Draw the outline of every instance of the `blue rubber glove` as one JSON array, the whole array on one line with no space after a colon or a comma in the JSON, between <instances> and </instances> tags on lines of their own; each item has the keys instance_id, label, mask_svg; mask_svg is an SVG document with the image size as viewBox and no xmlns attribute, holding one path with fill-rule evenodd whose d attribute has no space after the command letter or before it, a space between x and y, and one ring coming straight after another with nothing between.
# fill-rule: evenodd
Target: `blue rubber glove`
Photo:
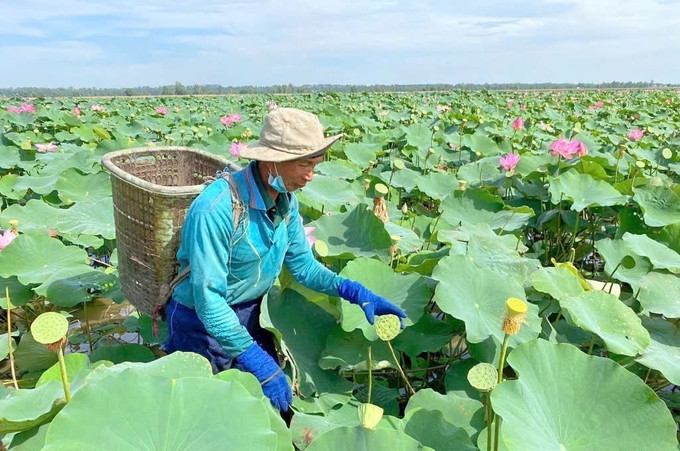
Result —
<instances>
[{"instance_id":1,"label":"blue rubber glove","mask_svg":"<svg viewBox=\"0 0 680 451\"><path fill-rule=\"evenodd\" d=\"M343 280L338 289L339 295L353 304L357 304L363 309L367 319L370 324L374 324L375 319L375 315L382 315L393 314L399 317L402 329L404 328L403 319L407 317L406 311L392 304L384 298L373 293L357 281Z\"/></svg>"},{"instance_id":2,"label":"blue rubber glove","mask_svg":"<svg viewBox=\"0 0 680 451\"><path fill-rule=\"evenodd\" d=\"M255 342L236 358L237 363L245 370L253 374L262 385L263 391L277 409L283 412L287 412L292 402L292 392L284 373L274 359Z\"/></svg>"}]
</instances>

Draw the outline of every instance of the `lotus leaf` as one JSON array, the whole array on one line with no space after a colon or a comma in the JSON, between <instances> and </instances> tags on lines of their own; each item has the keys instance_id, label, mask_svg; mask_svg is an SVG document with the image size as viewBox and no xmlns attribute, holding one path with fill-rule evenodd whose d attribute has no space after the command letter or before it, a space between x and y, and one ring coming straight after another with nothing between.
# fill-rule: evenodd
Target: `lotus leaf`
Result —
<instances>
[{"instance_id":1,"label":"lotus leaf","mask_svg":"<svg viewBox=\"0 0 680 451\"><path fill-rule=\"evenodd\" d=\"M643 317L642 322L643 326L649 331L651 339L650 343L643 355L635 359L640 363L648 367L659 371L673 384L680 385L680 332L677 326L659 317L651 318L647 318Z\"/></svg>"},{"instance_id":2,"label":"lotus leaf","mask_svg":"<svg viewBox=\"0 0 680 451\"><path fill-rule=\"evenodd\" d=\"M636 254L648 258L655 268L659 268L666 269L675 274L680 273L680 254L661 243L652 239L645 235L636 235L629 233L624 233L623 240L629 248Z\"/></svg>"},{"instance_id":3,"label":"lotus leaf","mask_svg":"<svg viewBox=\"0 0 680 451\"><path fill-rule=\"evenodd\" d=\"M469 436L473 436L484 427L484 409L481 402L452 392L445 395L440 394L429 388L418 391L415 395L410 398L405 411L406 416L410 411L417 408L421 408L432 411L438 411L442 413L444 419L456 427L464 429Z\"/></svg>"},{"instance_id":4,"label":"lotus leaf","mask_svg":"<svg viewBox=\"0 0 680 451\"><path fill-rule=\"evenodd\" d=\"M43 231L47 229L52 229L56 230L57 224L57 216L60 210L52 206L41 200L31 199L24 205L14 204L3 210L0 214L0 225L3 228L9 228L9 220L19 220L19 231L24 232L36 229Z\"/></svg>"},{"instance_id":5,"label":"lotus leaf","mask_svg":"<svg viewBox=\"0 0 680 451\"><path fill-rule=\"evenodd\" d=\"M404 432L418 441L423 445L428 446L437 451L456 450L467 450L472 451L478 449L472 444L469 434L462 428L456 427L445 419L442 412L437 410L427 410L423 408L416 408L410 410L403 420Z\"/></svg>"},{"instance_id":6,"label":"lotus leaf","mask_svg":"<svg viewBox=\"0 0 680 451\"><path fill-rule=\"evenodd\" d=\"M272 429L263 401L254 397L238 382L229 382L211 378L189 378L171 379L147 376L128 370L93 385L87 385L76 394L61 415L55 417L47 434L45 450L76 450L92 448L104 448L108 450L153 449L181 450L186 449L213 449L223 447L226 441L236 449L276 449L277 435ZM134 387L135 394L130 405L130 387Z\"/></svg>"},{"instance_id":7,"label":"lotus leaf","mask_svg":"<svg viewBox=\"0 0 680 451\"><path fill-rule=\"evenodd\" d=\"M502 323L505 313L505 300L511 297L524 298L524 289L517 282L491 270L478 267L472 260L461 255L452 255L441 260L434 271L432 277L439 281L434 298L438 306L445 312L465 322L468 342L478 343L493 335L499 343L503 340ZM540 324L537 305L531 304L526 318L528 324L521 328L520 333L512 337L511 344L525 341L538 335Z\"/></svg>"},{"instance_id":8,"label":"lotus leaf","mask_svg":"<svg viewBox=\"0 0 680 451\"><path fill-rule=\"evenodd\" d=\"M416 183L419 190L434 199L442 199L448 196L452 191L458 187L458 181L455 176L444 172L438 172L434 171L424 175L417 176Z\"/></svg>"},{"instance_id":9,"label":"lotus leaf","mask_svg":"<svg viewBox=\"0 0 680 451\"><path fill-rule=\"evenodd\" d=\"M336 211L341 207L348 204L355 205L359 203L359 197L353 192L352 185L347 181L334 177L318 175L301 190L299 194L300 199L304 204L312 206L321 211L322 209Z\"/></svg>"},{"instance_id":10,"label":"lotus leaf","mask_svg":"<svg viewBox=\"0 0 680 451\"><path fill-rule=\"evenodd\" d=\"M339 449L346 448L356 451L370 451L378 449L388 449L392 451L413 450L430 450L433 449L422 445L417 441L403 432L395 430L383 429L371 430L358 426L352 427L346 426L333 429L319 436L307 449L310 451L335 451Z\"/></svg>"},{"instance_id":11,"label":"lotus leaf","mask_svg":"<svg viewBox=\"0 0 680 451\"><path fill-rule=\"evenodd\" d=\"M19 307L31 301L33 297L33 291L30 285L26 286L20 283L19 282L16 277L4 278L0 277L0 308L7 309L7 300L5 296L6 287L9 291L11 303L14 307Z\"/></svg>"},{"instance_id":12,"label":"lotus leaf","mask_svg":"<svg viewBox=\"0 0 680 451\"><path fill-rule=\"evenodd\" d=\"M59 194L60 199L66 204L91 199L96 201L110 198L112 194L111 187L110 176L104 172L100 172L95 174L82 174L74 169L70 169L61 173L58 181L55 187Z\"/></svg>"},{"instance_id":13,"label":"lotus leaf","mask_svg":"<svg viewBox=\"0 0 680 451\"><path fill-rule=\"evenodd\" d=\"M669 188L649 185L634 189L634 199L640 206L643 212L643 217L646 224L653 227L665 226L672 224L680 223L680 196Z\"/></svg>"},{"instance_id":14,"label":"lotus leaf","mask_svg":"<svg viewBox=\"0 0 680 451\"><path fill-rule=\"evenodd\" d=\"M64 359L68 380L73 381L75 375L81 371L88 372L91 370L92 366L87 355L79 353L72 353L64 355ZM53 380L62 381L61 369L59 363L57 363L45 371L40 377L35 387L38 387L47 383Z\"/></svg>"},{"instance_id":15,"label":"lotus leaf","mask_svg":"<svg viewBox=\"0 0 680 451\"><path fill-rule=\"evenodd\" d=\"M73 206L68 209L62 209L57 218L57 227L60 232L74 234L99 235L106 239L116 239L113 211L113 202L111 197L96 199L89 199L78 202Z\"/></svg>"},{"instance_id":16,"label":"lotus leaf","mask_svg":"<svg viewBox=\"0 0 680 451\"><path fill-rule=\"evenodd\" d=\"M413 358L424 352L436 352L452 340L454 329L449 323L440 320L431 315L423 315L417 323L405 329L394 339L393 344L395 348L406 353Z\"/></svg>"},{"instance_id":17,"label":"lotus leaf","mask_svg":"<svg viewBox=\"0 0 680 451\"><path fill-rule=\"evenodd\" d=\"M639 286L638 300L645 310L650 312L662 314L668 318L680 318L680 276L672 274L668 274L652 271L640 279Z\"/></svg>"},{"instance_id":18,"label":"lotus leaf","mask_svg":"<svg viewBox=\"0 0 680 451\"><path fill-rule=\"evenodd\" d=\"M627 200L627 196L621 194L608 183L600 180L596 180L586 174L580 174L573 169L562 174L551 181L549 189L553 204L559 204L561 199L572 201L571 209L579 212L588 207L597 206L603 206L620 205L625 204Z\"/></svg>"},{"instance_id":19,"label":"lotus leaf","mask_svg":"<svg viewBox=\"0 0 680 451\"><path fill-rule=\"evenodd\" d=\"M50 381L49 383L34 389L26 389L12 390L0 395L0 434L29 430L35 427L50 421L64 405L62 384L56 381Z\"/></svg>"},{"instance_id":20,"label":"lotus leaf","mask_svg":"<svg viewBox=\"0 0 680 451\"><path fill-rule=\"evenodd\" d=\"M634 287L638 287L642 278L652 269L652 265L647 258L636 255L632 252L623 240L613 240L606 238L595 243L595 247L605 260L605 272L609 275L616 279L629 284ZM636 264L631 268L626 268L622 263L627 256L632 256Z\"/></svg>"},{"instance_id":21,"label":"lotus leaf","mask_svg":"<svg viewBox=\"0 0 680 451\"><path fill-rule=\"evenodd\" d=\"M15 434L12 439L9 447L14 451L29 451L42 450L44 446L46 434L50 424L46 423L39 426L38 427Z\"/></svg>"},{"instance_id":22,"label":"lotus leaf","mask_svg":"<svg viewBox=\"0 0 680 451\"><path fill-rule=\"evenodd\" d=\"M137 344L122 344L124 345L106 346L99 346L92 352L91 357L92 362L95 362L99 360L107 360L114 363L131 362L150 362L155 358L151 350L144 346Z\"/></svg>"},{"instance_id":23,"label":"lotus leaf","mask_svg":"<svg viewBox=\"0 0 680 451\"><path fill-rule=\"evenodd\" d=\"M50 367L58 361L57 353L49 351L43 344L37 342L30 332L22 335L14 355L17 368L22 371L41 371Z\"/></svg>"},{"instance_id":24,"label":"lotus leaf","mask_svg":"<svg viewBox=\"0 0 680 451\"><path fill-rule=\"evenodd\" d=\"M362 332L358 330L354 330L349 332L344 331L340 325L336 325L328 336L326 341L326 345L319 359L319 367L326 369L333 369L339 367L346 369L355 369L361 371L367 370L367 347L372 346L372 365L374 370L391 367L393 366L392 357L389 349L386 343L379 341L372 342L365 338Z\"/></svg>"},{"instance_id":25,"label":"lotus leaf","mask_svg":"<svg viewBox=\"0 0 680 451\"><path fill-rule=\"evenodd\" d=\"M491 397L494 409L502 418L501 428L503 440L509 450L542 449L673 449L677 448L676 426L665 404L636 376L609 359L586 355L570 344L552 344L542 340L532 340L518 347L509 354L508 362L519 375L519 379L502 382L493 391Z\"/></svg>"}]
</instances>

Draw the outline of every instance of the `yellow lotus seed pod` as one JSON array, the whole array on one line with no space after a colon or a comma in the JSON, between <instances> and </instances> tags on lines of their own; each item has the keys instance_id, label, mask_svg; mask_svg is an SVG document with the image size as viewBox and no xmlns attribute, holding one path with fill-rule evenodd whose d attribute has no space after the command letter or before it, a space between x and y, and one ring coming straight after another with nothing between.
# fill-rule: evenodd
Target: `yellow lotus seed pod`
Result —
<instances>
[{"instance_id":1,"label":"yellow lotus seed pod","mask_svg":"<svg viewBox=\"0 0 680 451\"><path fill-rule=\"evenodd\" d=\"M514 335L519 332L523 323L525 323L525 317L528 310L528 306L525 301L518 298L511 298L506 299L506 315L503 321L502 328L503 332L509 335Z\"/></svg>"},{"instance_id":2,"label":"yellow lotus seed pod","mask_svg":"<svg viewBox=\"0 0 680 451\"><path fill-rule=\"evenodd\" d=\"M361 403L358 408L358 412L361 426L367 429L373 430L381 420L384 412L382 408L378 406L372 404L366 403Z\"/></svg>"}]
</instances>

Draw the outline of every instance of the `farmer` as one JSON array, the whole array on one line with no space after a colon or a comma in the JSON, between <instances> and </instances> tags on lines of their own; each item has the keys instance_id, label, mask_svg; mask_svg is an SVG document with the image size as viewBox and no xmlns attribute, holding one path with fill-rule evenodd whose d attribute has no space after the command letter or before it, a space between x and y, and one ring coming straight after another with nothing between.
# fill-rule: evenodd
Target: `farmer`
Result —
<instances>
[{"instance_id":1,"label":"farmer","mask_svg":"<svg viewBox=\"0 0 680 451\"><path fill-rule=\"evenodd\" d=\"M291 108L280 108L269 113L264 122L259 141L251 144L241 151L241 156L253 160L247 167L233 174L244 207L238 224L233 224L233 209L230 185L223 177L209 185L193 202L187 214L177 255L181 271L189 265L191 275L178 285L165 311L169 329L169 337L164 346L167 352L188 351L199 353L209 360L215 373L233 366L255 375L262 385L264 393L280 411L287 412L292 401L292 392L285 375L279 365L273 335L258 325L262 298L272 286L285 263L297 282L311 289L332 296L338 296L362 307L369 322L373 323L375 315L394 314L402 318L407 316L403 310L365 288L358 282L340 277L315 260L305 234L298 202L293 192L312 180L314 167L323 160L325 151L343 135L325 138L322 125L314 114Z\"/></svg>"}]
</instances>

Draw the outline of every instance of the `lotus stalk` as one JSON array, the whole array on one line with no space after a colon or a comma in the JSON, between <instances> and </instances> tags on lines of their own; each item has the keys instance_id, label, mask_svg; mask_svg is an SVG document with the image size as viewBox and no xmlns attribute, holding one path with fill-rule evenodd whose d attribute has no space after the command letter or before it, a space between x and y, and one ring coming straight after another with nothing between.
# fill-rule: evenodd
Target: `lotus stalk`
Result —
<instances>
[{"instance_id":1,"label":"lotus stalk","mask_svg":"<svg viewBox=\"0 0 680 451\"><path fill-rule=\"evenodd\" d=\"M528 308L526 302L518 298L511 297L506 300L506 314L502 325L502 329L505 335L504 336L499 363L497 383L501 383L503 379L503 371L505 364L506 355L510 336L516 334L520 331L521 327L526 321L525 319ZM498 451L498 443L500 423L500 417L496 416L495 420L494 443L494 451Z\"/></svg>"},{"instance_id":2,"label":"lotus stalk","mask_svg":"<svg viewBox=\"0 0 680 451\"><path fill-rule=\"evenodd\" d=\"M390 314L377 317L375 323L376 333L381 340L386 341L391 352L396 365L401 376L409 390L412 396L417 392L415 392L400 364L390 340L394 339L401 331L401 323L398 317Z\"/></svg>"},{"instance_id":3,"label":"lotus stalk","mask_svg":"<svg viewBox=\"0 0 680 451\"><path fill-rule=\"evenodd\" d=\"M13 347L12 331L11 320L11 309L14 307L11 303L9 292L9 288L6 286L5 294L6 298L7 316L8 340L9 358L12 380L15 389L19 389L16 377L16 373L14 364Z\"/></svg>"},{"instance_id":4,"label":"lotus stalk","mask_svg":"<svg viewBox=\"0 0 680 451\"><path fill-rule=\"evenodd\" d=\"M63 351L63 347L67 340L66 338L69 324L67 319L59 313L53 312L47 312L38 316L31 326L31 332L35 340L40 343L45 345L48 350L52 352L57 352L61 372L61 376L66 402L70 402L71 396L68 378Z\"/></svg>"},{"instance_id":5,"label":"lotus stalk","mask_svg":"<svg viewBox=\"0 0 680 451\"><path fill-rule=\"evenodd\" d=\"M486 398L485 410L486 409L485 415L487 430L487 451L491 451L491 433L494 414L491 403L491 392L498 383L498 372L494 366L488 363L479 363L470 369L467 376L468 382Z\"/></svg>"},{"instance_id":6,"label":"lotus stalk","mask_svg":"<svg viewBox=\"0 0 680 451\"><path fill-rule=\"evenodd\" d=\"M389 191L387 187L383 184L380 183L375 185L374 189L375 193L374 202L373 200L374 205L373 212L379 219L385 223L389 222L389 218L388 214L387 205L385 198Z\"/></svg>"}]
</instances>

